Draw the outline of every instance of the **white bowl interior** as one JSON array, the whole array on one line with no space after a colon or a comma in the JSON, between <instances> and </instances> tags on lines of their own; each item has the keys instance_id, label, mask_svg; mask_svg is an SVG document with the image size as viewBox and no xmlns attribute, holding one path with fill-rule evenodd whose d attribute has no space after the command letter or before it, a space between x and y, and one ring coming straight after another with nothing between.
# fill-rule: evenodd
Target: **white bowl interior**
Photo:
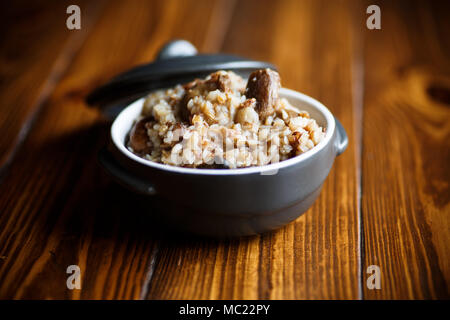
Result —
<instances>
[{"instance_id":1,"label":"white bowl interior","mask_svg":"<svg viewBox=\"0 0 450 320\"><path fill-rule=\"evenodd\" d=\"M142 158L134 154L127 149L125 145L128 134L133 125L135 120L141 113L144 101L144 97L132 103L121 112L114 121L111 127L111 137L114 144L121 152L129 158L147 166L169 171L184 173L207 174L217 174L221 175L228 174L245 174L275 170L292 164L300 161L312 155L322 149L325 145L329 143L333 135L335 128L335 121L333 116L329 110L322 104L316 100L308 96L298 92L284 88L280 91L280 96L285 98L294 106L301 110L309 112L312 118L316 120L319 125L326 129L325 138L316 146L312 149L296 157L276 163L264 166L235 169L201 169L177 167L153 162Z\"/></svg>"}]
</instances>

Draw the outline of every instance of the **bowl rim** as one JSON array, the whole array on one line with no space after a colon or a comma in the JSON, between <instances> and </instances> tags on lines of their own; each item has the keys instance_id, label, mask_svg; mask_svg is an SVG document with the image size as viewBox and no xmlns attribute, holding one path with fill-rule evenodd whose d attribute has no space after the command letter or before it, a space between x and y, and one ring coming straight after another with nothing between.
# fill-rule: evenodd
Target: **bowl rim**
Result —
<instances>
[{"instance_id":1,"label":"bowl rim","mask_svg":"<svg viewBox=\"0 0 450 320\"><path fill-rule=\"evenodd\" d=\"M147 167L173 173L220 176L227 175L264 174L270 175L274 171L297 164L311 158L325 148L331 141L336 129L336 124L335 119L331 112L319 101L305 94L283 87L280 91L280 95L285 98L289 98L299 100L310 105L318 110L325 118L327 128L324 139L312 149L292 158L268 165L243 168L229 169L204 169L179 167L166 164L157 163L140 157L131 152L125 145L125 141L120 141L118 130L119 124L136 105L143 104L145 98L141 98L128 105L120 112L111 125L110 134L112 142L117 149L129 159Z\"/></svg>"}]
</instances>

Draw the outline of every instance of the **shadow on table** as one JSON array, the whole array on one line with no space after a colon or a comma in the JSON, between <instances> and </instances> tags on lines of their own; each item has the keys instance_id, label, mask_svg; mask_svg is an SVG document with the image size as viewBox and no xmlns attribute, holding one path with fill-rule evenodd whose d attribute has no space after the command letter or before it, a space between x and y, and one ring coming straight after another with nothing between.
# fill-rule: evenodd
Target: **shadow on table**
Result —
<instances>
[{"instance_id":1,"label":"shadow on table","mask_svg":"<svg viewBox=\"0 0 450 320\"><path fill-rule=\"evenodd\" d=\"M223 241L185 233L173 227L164 220L164 211L161 207L162 199L139 195L123 187L114 181L103 169L97 161L98 152L107 145L109 128L109 123L100 123L94 126L81 128L53 139L40 146L34 146L31 152L40 154L42 159L60 171L60 176L53 182L52 199L45 208L41 219L37 221L38 228L43 232L57 232L63 234L66 240L70 242L64 245L70 247L81 239L89 238L91 242L105 248L114 247L119 247L125 243L133 243L137 246L141 243L161 241L170 246L197 244L206 240L213 246Z\"/></svg>"}]
</instances>

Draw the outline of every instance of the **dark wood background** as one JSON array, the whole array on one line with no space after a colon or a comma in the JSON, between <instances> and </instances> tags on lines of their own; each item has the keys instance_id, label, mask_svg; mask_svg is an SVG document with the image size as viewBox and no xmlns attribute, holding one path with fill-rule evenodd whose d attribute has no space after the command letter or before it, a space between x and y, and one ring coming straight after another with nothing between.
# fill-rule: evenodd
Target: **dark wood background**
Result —
<instances>
[{"instance_id":1,"label":"dark wood background","mask_svg":"<svg viewBox=\"0 0 450 320\"><path fill-rule=\"evenodd\" d=\"M26 1L2 2L0 25L0 298L67 299L407 299L449 298L450 272L450 5L449 1L262 1L258 0L98 1ZM174 38L187 38L203 52L228 52L272 62L278 66L284 86L303 92L320 100L339 118L348 132L350 143L347 151L337 159L318 200L306 214L284 228L268 234L232 240L215 240L181 237L162 229L141 213L145 208L140 198L111 181L96 163L97 152L107 141L108 122L96 111L86 107L84 97L91 90L116 74L135 65L152 60L162 44ZM82 29L70 31L65 27L66 7L74 2L81 7ZM382 30L369 30L365 27L366 9L370 3L381 6ZM68 290L66 268L73 264L81 266L82 290ZM377 264L381 270L381 290L368 290L366 268Z\"/></svg>"}]
</instances>

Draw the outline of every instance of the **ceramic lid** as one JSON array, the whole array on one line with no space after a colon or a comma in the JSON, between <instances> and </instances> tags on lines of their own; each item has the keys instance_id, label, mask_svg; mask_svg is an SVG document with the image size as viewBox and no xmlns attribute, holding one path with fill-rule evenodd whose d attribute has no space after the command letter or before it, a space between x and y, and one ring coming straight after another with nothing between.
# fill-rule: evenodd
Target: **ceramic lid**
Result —
<instances>
[{"instance_id":1,"label":"ceramic lid","mask_svg":"<svg viewBox=\"0 0 450 320\"><path fill-rule=\"evenodd\" d=\"M244 58L237 56L225 54L198 54L196 49L190 42L183 40L176 40L168 43L161 49L155 61L151 63L135 67L115 77L107 83L96 89L88 95L86 101L88 105L100 108L106 115L113 116L117 115L123 108L135 100L144 96L155 89L168 88L180 84L186 83L197 78L202 78L213 72L220 70L230 70L247 77L254 70L265 68L270 68L277 71L275 66L266 62L257 61Z\"/></svg>"}]
</instances>

